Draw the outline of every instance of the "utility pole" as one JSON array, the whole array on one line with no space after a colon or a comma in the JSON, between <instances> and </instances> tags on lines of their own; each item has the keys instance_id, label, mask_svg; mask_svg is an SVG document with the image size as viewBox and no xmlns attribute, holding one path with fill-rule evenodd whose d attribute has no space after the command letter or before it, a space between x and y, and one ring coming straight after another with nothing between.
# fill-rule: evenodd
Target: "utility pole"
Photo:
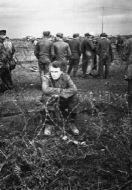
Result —
<instances>
[{"instance_id":1,"label":"utility pole","mask_svg":"<svg viewBox=\"0 0 132 190\"><path fill-rule=\"evenodd\" d=\"M104 7L102 7L102 34L104 30Z\"/></svg>"}]
</instances>

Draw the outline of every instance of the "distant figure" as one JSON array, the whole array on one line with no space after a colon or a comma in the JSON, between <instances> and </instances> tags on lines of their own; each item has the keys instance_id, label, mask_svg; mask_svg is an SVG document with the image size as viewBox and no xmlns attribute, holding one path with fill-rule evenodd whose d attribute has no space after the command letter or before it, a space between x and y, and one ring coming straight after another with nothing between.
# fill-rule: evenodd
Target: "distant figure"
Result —
<instances>
[{"instance_id":1,"label":"distant figure","mask_svg":"<svg viewBox=\"0 0 132 190\"><path fill-rule=\"evenodd\" d=\"M64 42L63 39L63 34L61 33L57 33L56 36L56 40L53 44L52 49L52 57L54 61L60 61L62 65L62 68L63 72L67 73L65 72L67 72L67 68L68 62L71 56L71 51L68 43Z\"/></svg>"},{"instance_id":2,"label":"distant figure","mask_svg":"<svg viewBox=\"0 0 132 190\"><path fill-rule=\"evenodd\" d=\"M98 38L93 36L93 42L94 46L93 55L94 58L93 59L94 64L92 65L94 65L93 68L94 72L96 70L98 73L98 61L97 48Z\"/></svg>"},{"instance_id":3,"label":"distant figure","mask_svg":"<svg viewBox=\"0 0 132 190\"><path fill-rule=\"evenodd\" d=\"M87 74L87 76L89 76L93 68L93 61L94 57L93 53L94 49L94 45L91 39L90 38L91 36L88 32L87 34L86 32L85 37L81 44L82 60L82 64L83 78L85 78Z\"/></svg>"},{"instance_id":4,"label":"distant figure","mask_svg":"<svg viewBox=\"0 0 132 190\"><path fill-rule=\"evenodd\" d=\"M126 71L125 79L128 81L128 109L130 117L130 124L132 127L132 38L129 38L126 42L125 49L124 47L124 52L127 64L125 71Z\"/></svg>"},{"instance_id":5,"label":"distant figure","mask_svg":"<svg viewBox=\"0 0 132 190\"><path fill-rule=\"evenodd\" d=\"M16 63L14 59L13 58L15 51L15 50L14 46L12 42L9 38L10 37L6 37L5 36L4 41L3 43L6 50L7 56L8 54L9 69L7 69L3 75L7 82L6 82L9 89L12 89L13 87L13 83L11 73L11 71L15 69Z\"/></svg>"},{"instance_id":6,"label":"distant figure","mask_svg":"<svg viewBox=\"0 0 132 190\"><path fill-rule=\"evenodd\" d=\"M122 56L123 46L124 42L121 36L119 34L117 37L116 44L116 48L119 56L121 57Z\"/></svg>"},{"instance_id":7,"label":"distant figure","mask_svg":"<svg viewBox=\"0 0 132 190\"><path fill-rule=\"evenodd\" d=\"M2 75L4 71L5 65L6 67L7 57L6 52L3 44L4 38L4 36L5 30L0 30L0 93L5 91L5 85L3 80Z\"/></svg>"},{"instance_id":8,"label":"distant figure","mask_svg":"<svg viewBox=\"0 0 132 190\"><path fill-rule=\"evenodd\" d=\"M42 79L42 76L48 73L49 69L49 65L51 62L51 50L52 42L50 38L50 31L44 31L43 34L43 38L37 42L35 46L34 53L38 60L38 61L40 76Z\"/></svg>"},{"instance_id":9,"label":"distant figure","mask_svg":"<svg viewBox=\"0 0 132 190\"><path fill-rule=\"evenodd\" d=\"M13 58L13 55L15 51L14 47L12 43L9 39L9 38L6 37L6 30L1 30L0 33L0 76L1 82L0 87L0 91L3 92L6 90L9 90L13 88L13 85L11 77L11 71L12 69L11 64L12 66L11 62Z\"/></svg>"},{"instance_id":10,"label":"distant figure","mask_svg":"<svg viewBox=\"0 0 132 190\"><path fill-rule=\"evenodd\" d=\"M75 119L77 110L76 108L78 101L78 99L76 95L77 94L77 90L76 86L71 79L69 75L68 75L62 71L62 65L60 61L55 61L51 63L49 69L49 74L43 76L42 81L42 89L43 93L42 100L45 105L46 105L47 100L51 97L52 97L53 103L51 103L51 110L54 110L55 114L60 113L61 110L61 112L64 118L66 118L69 114L70 118L70 127L73 133L77 135L80 133L75 125ZM47 124L45 130L44 134L46 135L50 135L51 133L51 124L49 120L48 126ZM60 111L58 110L57 112L54 108L55 104L52 104L56 102L57 103L58 101L58 104Z\"/></svg>"},{"instance_id":11,"label":"distant figure","mask_svg":"<svg viewBox=\"0 0 132 190\"><path fill-rule=\"evenodd\" d=\"M100 40L98 42L97 49L97 53L99 56L99 72L98 70L99 77L103 79L103 78L106 79L108 77L109 73L109 67L112 60L113 62L113 56L111 43L109 39L107 38L107 34L103 33L100 36Z\"/></svg>"},{"instance_id":12,"label":"distant figure","mask_svg":"<svg viewBox=\"0 0 132 190\"><path fill-rule=\"evenodd\" d=\"M73 34L73 39L68 42L71 50L71 57L69 63L68 73L70 76L70 74L73 68L73 77L77 77L76 76L78 69L80 59L81 53L81 49L80 42L78 38L79 38L79 34L77 33L75 34Z\"/></svg>"}]
</instances>

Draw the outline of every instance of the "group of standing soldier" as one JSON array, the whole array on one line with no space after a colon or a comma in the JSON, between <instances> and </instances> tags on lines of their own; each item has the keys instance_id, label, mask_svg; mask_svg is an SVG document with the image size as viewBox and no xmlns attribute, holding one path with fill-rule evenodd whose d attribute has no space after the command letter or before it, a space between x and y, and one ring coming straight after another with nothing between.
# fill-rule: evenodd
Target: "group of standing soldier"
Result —
<instances>
[{"instance_id":1,"label":"group of standing soldier","mask_svg":"<svg viewBox=\"0 0 132 190\"><path fill-rule=\"evenodd\" d=\"M82 78L94 76L93 70L96 70L96 77L100 78L104 78L108 77L109 71L110 62L113 60L113 56L111 44L110 40L108 39L106 34L104 33L101 34L99 39L95 41L93 38L93 36L88 33L86 33L83 39L81 39L78 33L73 34L73 38L69 40L65 41L64 41L62 33L57 33L55 39L51 39L50 31L44 31L43 34L43 39L39 40L35 47L34 53L38 60L40 75L45 75L48 71L49 64L54 61L60 61L62 65L63 71L63 72L67 73L66 72L70 75L72 70L73 70L73 77L76 77L80 61L81 59L82 61L82 71L83 73Z\"/></svg>"},{"instance_id":2,"label":"group of standing soldier","mask_svg":"<svg viewBox=\"0 0 132 190\"><path fill-rule=\"evenodd\" d=\"M112 50L110 41L108 39L106 34L104 33L101 34L99 39L95 42L92 36L88 33L85 34L84 38L80 38L78 33L73 34L73 38L69 40L64 40L63 33L57 33L55 39L54 37L54 41L51 37L50 31L43 31L43 38L39 40L35 46L34 53L38 60L39 70L41 78L49 71L49 66L51 62L56 61L61 62L62 69L66 74L66 72L70 75L73 69L73 77L76 77L79 66L80 60L82 60L82 66L83 78L88 77L95 76L95 73L92 72L96 70L96 77L103 78L107 78L108 74L110 62L112 59ZM0 30L0 92L4 92L6 90L13 88L13 84L12 80L11 75L12 68L13 56L15 52L15 49L10 39L6 35L6 30ZM105 70L104 69L105 65Z\"/></svg>"}]
</instances>

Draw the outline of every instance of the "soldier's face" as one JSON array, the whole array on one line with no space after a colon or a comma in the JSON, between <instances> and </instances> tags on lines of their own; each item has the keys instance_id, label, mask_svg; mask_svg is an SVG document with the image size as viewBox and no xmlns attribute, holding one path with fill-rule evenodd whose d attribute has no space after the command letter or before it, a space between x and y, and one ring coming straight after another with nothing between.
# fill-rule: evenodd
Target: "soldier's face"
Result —
<instances>
[{"instance_id":1,"label":"soldier's face","mask_svg":"<svg viewBox=\"0 0 132 190\"><path fill-rule=\"evenodd\" d=\"M62 72L60 68L55 68L51 66L50 66L49 70L52 78L54 80L58 80L59 79L61 74L62 74Z\"/></svg>"},{"instance_id":2,"label":"soldier's face","mask_svg":"<svg viewBox=\"0 0 132 190\"><path fill-rule=\"evenodd\" d=\"M2 39L5 39L6 35L2 34L4 35L0 35L1 40Z\"/></svg>"}]
</instances>

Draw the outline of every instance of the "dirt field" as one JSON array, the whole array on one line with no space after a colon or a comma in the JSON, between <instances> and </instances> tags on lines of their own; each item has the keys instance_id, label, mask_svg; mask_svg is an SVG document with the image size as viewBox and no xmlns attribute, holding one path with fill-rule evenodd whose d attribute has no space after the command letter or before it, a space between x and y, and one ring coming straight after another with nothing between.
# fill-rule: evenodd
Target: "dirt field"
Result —
<instances>
[{"instance_id":1,"label":"dirt field","mask_svg":"<svg viewBox=\"0 0 132 190\"><path fill-rule=\"evenodd\" d=\"M131 169L132 165L131 152L131 129L128 125L127 114L127 83L123 78L125 63L120 63L119 59L115 59L111 67L110 77L107 79L83 79L80 69L78 73L78 77L73 79L78 88L78 92L81 103L79 116L76 119L76 123L80 132L80 136L74 136L69 129L63 123L53 127L53 134L49 137L44 137L43 132L45 125L45 115L43 119L43 113L42 106L39 101L42 95L40 79L36 60L32 57L30 61L25 60L20 63L12 73L15 88L0 95L0 189L3 190L7 189L12 190L69 190L104 190L109 189L131 190ZM20 56L20 44L16 55Z\"/></svg>"}]
</instances>

